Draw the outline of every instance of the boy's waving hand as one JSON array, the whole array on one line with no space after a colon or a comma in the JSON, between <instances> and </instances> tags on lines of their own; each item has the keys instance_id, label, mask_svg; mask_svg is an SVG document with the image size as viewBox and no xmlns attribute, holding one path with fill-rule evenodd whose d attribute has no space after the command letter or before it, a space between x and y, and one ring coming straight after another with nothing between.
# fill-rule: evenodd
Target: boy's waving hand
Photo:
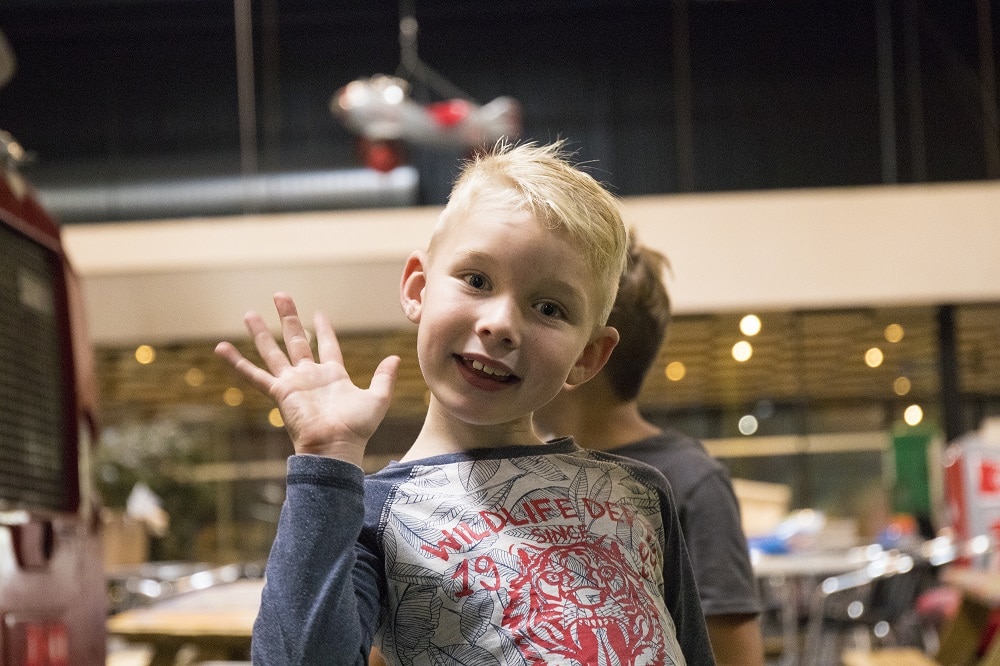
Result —
<instances>
[{"instance_id":1,"label":"boy's waving hand","mask_svg":"<svg viewBox=\"0 0 1000 666\"><path fill-rule=\"evenodd\" d=\"M398 356L387 357L378 366L367 391L354 385L345 368L338 340L328 317L316 312L314 323L316 330L319 361L314 360L307 335L292 298L283 292L274 295L274 302L279 315L286 351L282 350L259 313L248 312L243 318L266 368L259 367L242 355L230 342L220 342L215 351L259 389L274 399L279 408L297 454L310 454L336 458L361 466L366 444L388 411L400 361Z\"/></svg>"}]
</instances>

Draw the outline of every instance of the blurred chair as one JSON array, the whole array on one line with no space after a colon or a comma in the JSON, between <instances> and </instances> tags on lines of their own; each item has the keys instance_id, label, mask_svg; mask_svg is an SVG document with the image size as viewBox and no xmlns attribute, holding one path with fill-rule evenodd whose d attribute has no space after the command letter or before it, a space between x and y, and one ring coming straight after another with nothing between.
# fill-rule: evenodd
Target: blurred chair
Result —
<instances>
[{"instance_id":1,"label":"blurred chair","mask_svg":"<svg viewBox=\"0 0 1000 666\"><path fill-rule=\"evenodd\" d=\"M991 536L983 534L963 540L957 540L951 536L941 536L924 542L920 548L920 556L935 567L960 561L977 566L985 568L989 566L991 557L996 551L996 542Z\"/></svg>"},{"instance_id":2,"label":"blurred chair","mask_svg":"<svg viewBox=\"0 0 1000 666\"><path fill-rule=\"evenodd\" d=\"M215 567L206 563L170 562L149 562L135 567L123 568L107 575L111 614L134 608L146 607L155 602L164 600L178 595L248 578L263 578L263 565L258 563L234 563Z\"/></svg>"},{"instance_id":3,"label":"blurred chair","mask_svg":"<svg viewBox=\"0 0 1000 666\"><path fill-rule=\"evenodd\" d=\"M957 600L937 583L937 569L954 563L987 567L997 552L995 540L984 534L964 540L943 536L924 542L910 551L886 550L855 571L826 578L813 593L807 625L805 651L807 664L839 664L840 654L845 647L855 648L864 653L875 648L894 648L915 647L925 654L937 654L942 626L953 615Z\"/></svg>"},{"instance_id":4,"label":"blurred chair","mask_svg":"<svg viewBox=\"0 0 1000 666\"><path fill-rule=\"evenodd\" d=\"M845 647L869 650L875 646L905 646L920 642L919 624L913 610L919 590L921 576L913 557L895 550L887 550L880 553L864 566L851 572L825 578L813 593L807 623L803 663L817 666L840 663L840 655Z\"/></svg>"},{"instance_id":5,"label":"blurred chair","mask_svg":"<svg viewBox=\"0 0 1000 666\"><path fill-rule=\"evenodd\" d=\"M920 548L919 557L933 568L954 564L986 569L996 570L995 558L997 553L996 540L989 535L984 534L965 539L957 539L951 536L941 536L924 542ZM923 646L929 654L936 654L940 647L940 635L945 625L957 613L961 599L961 591L949 585L934 584L921 592L915 602L915 609L920 625Z\"/></svg>"}]
</instances>

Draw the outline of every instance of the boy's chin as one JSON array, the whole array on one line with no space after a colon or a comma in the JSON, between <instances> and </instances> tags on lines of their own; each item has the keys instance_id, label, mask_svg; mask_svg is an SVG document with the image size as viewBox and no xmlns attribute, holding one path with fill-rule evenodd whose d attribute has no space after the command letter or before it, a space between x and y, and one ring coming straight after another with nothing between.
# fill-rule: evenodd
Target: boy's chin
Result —
<instances>
[{"instance_id":1,"label":"boy's chin","mask_svg":"<svg viewBox=\"0 0 1000 666\"><path fill-rule=\"evenodd\" d=\"M432 398L432 402L437 402L437 408L446 413L448 417L473 427L495 427L507 425L514 425L523 420L530 423L530 413L519 410L510 409L502 398L488 395L484 395L477 400L471 400L465 395L456 400Z\"/></svg>"}]
</instances>

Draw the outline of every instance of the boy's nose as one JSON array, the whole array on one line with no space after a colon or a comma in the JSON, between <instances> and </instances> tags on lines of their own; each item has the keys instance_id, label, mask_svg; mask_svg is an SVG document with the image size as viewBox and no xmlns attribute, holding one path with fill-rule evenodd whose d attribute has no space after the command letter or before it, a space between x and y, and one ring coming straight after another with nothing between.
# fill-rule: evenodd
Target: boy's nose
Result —
<instances>
[{"instance_id":1,"label":"boy's nose","mask_svg":"<svg viewBox=\"0 0 1000 666\"><path fill-rule=\"evenodd\" d=\"M516 305L510 297L496 297L484 303L479 315L476 332L483 339L494 344L501 344L508 348L515 348L519 346L521 341L520 324L521 317Z\"/></svg>"}]
</instances>

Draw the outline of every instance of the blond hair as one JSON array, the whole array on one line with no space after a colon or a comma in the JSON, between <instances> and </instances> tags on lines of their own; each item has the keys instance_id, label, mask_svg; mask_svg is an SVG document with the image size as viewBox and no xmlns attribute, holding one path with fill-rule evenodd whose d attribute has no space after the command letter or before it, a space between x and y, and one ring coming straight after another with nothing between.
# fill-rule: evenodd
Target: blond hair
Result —
<instances>
[{"instance_id":1,"label":"blond hair","mask_svg":"<svg viewBox=\"0 0 1000 666\"><path fill-rule=\"evenodd\" d=\"M492 151L478 154L465 164L454 185L447 204L431 237L430 250L441 231L469 215L474 204L486 201L508 207L512 210L527 210L547 228L565 230L572 242L579 247L592 270L596 282L601 288L597 301L600 325L606 322L614 302L619 280L624 271L627 258L628 233L615 197L591 176L570 163L563 139L550 144L498 142Z\"/></svg>"}]
</instances>

